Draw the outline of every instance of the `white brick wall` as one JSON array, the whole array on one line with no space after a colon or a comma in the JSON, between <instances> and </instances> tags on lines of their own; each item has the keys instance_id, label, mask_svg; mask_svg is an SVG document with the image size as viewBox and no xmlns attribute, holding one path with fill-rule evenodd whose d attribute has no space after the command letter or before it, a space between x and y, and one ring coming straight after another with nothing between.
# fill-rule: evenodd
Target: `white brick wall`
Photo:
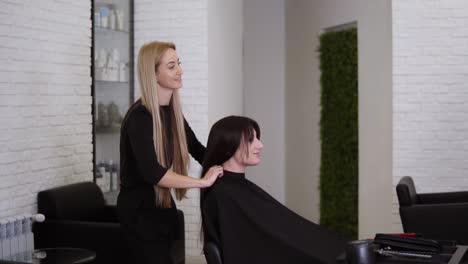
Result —
<instances>
[{"instance_id":1,"label":"white brick wall","mask_svg":"<svg viewBox=\"0 0 468 264\"><path fill-rule=\"evenodd\" d=\"M402 176L408 175L413 176L418 192L426 192L468 190L468 73L468 0L393 0L393 105L394 109L393 124L393 189ZM398 203L394 190L394 230L401 230L401 224L398 212Z\"/></svg>"},{"instance_id":2,"label":"white brick wall","mask_svg":"<svg viewBox=\"0 0 468 264\"><path fill-rule=\"evenodd\" d=\"M181 90L181 94L185 116L200 141L205 145L209 130L208 123L208 86L207 13L207 0L178 1L156 0L136 0L134 12L135 27L135 58L136 60L139 48L145 43L156 40L165 41L171 41L176 44L178 54L181 60L184 73L184 86ZM199 237L201 224L199 209L199 189L191 189L188 194L188 198L177 204L185 213L186 245L186 255L191 256L200 255L202 250L201 242ZM190 176L199 177L200 167L196 161L192 159L192 164L189 172ZM138 80L135 80L135 98L139 98L139 91Z\"/></svg>"},{"instance_id":3,"label":"white brick wall","mask_svg":"<svg viewBox=\"0 0 468 264\"><path fill-rule=\"evenodd\" d=\"M0 217L24 213L36 213L36 196L38 191L48 188L73 182L92 180L91 84L90 69L91 26L90 15L91 1L56 0L40 1L0 0Z\"/></svg>"}]
</instances>

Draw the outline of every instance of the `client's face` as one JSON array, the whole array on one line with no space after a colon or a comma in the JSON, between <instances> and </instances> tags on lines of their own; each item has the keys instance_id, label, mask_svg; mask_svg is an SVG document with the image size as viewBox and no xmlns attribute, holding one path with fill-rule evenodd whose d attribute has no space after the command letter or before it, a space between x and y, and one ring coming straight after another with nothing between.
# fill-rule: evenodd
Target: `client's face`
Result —
<instances>
[{"instance_id":1,"label":"client's face","mask_svg":"<svg viewBox=\"0 0 468 264\"><path fill-rule=\"evenodd\" d=\"M243 144L240 145L235 154L234 157L238 162L239 163L245 166L254 166L260 163L260 153L263 147L263 146L262 142L258 139L255 130L254 132L254 136L252 141L247 144L247 147Z\"/></svg>"}]
</instances>

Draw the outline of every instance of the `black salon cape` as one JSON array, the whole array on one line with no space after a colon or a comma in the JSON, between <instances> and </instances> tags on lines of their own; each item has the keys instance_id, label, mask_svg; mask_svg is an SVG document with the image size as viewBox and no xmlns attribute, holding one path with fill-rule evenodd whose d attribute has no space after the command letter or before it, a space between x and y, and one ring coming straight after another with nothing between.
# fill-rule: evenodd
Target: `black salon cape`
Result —
<instances>
[{"instance_id":1,"label":"black salon cape","mask_svg":"<svg viewBox=\"0 0 468 264\"><path fill-rule=\"evenodd\" d=\"M321 226L311 222L296 214L280 203L259 187L245 178L244 174L224 171L224 176L218 179L214 185L202 193L201 205L203 222L204 241L214 241L220 248L224 264L247 264L251 263L286 264L336 263L336 257L343 252L348 239Z\"/></svg>"}]
</instances>

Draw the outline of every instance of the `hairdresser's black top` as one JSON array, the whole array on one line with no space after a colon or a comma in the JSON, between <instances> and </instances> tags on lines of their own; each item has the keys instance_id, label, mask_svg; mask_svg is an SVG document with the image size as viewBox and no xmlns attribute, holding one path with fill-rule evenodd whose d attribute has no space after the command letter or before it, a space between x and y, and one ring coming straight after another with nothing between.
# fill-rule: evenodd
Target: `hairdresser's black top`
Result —
<instances>
[{"instance_id":1,"label":"hairdresser's black top","mask_svg":"<svg viewBox=\"0 0 468 264\"><path fill-rule=\"evenodd\" d=\"M245 178L245 174L224 171L223 177L218 179L213 186L202 192L202 200L201 204L204 236L205 241L214 241L220 248L224 264L257 263L285 264L290 263L300 264L321 263L335 263L335 258L344 251L348 239L321 226L307 220L296 214L280 203L259 187Z\"/></svg>"},{"instance_id":2,"label":"hairdresser's black top","mask_svg":"<svg viewBox=\"0 0 468 264\"><path fill-rule=\"evenodd\" d=\"M155 195L153 186L157 184L165 174L169 170L158 163L156 154L153 143L153 131L152 118L151 114L146 107L142 105L140 100L131 106L123 120L121 129L120 148L120 168L121 190L119 196L118 206L125 209L151 208L155 208ZM173 117L169 106L160 106L163 130L167 137L166 160L169 160L168 164L172 164L172 143L171 122L173 122ZM205 152L205 148L197 139L194 133L184 118L186 136L189 153L201 164Z\"/></svg>"}]
</instances>

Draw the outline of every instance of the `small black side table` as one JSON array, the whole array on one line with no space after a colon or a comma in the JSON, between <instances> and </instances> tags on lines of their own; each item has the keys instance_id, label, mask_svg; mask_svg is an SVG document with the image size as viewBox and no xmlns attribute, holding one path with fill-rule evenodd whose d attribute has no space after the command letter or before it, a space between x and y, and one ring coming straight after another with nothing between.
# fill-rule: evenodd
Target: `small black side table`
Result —
<instances>
[{"instance_id":1,"label":"small black side table","mask_svg":"<svg viewBox=\"0 0 468 264\"><path fill-rule=\"evenodd\" d=\"M45 248L43 249L37 249L33 251L29 251L16 254L4 260L0 260L0 264L75 264L88 263L93 261L96 257L96 253L90 250L78 248Z\"/></svg>"}]
</instances>

